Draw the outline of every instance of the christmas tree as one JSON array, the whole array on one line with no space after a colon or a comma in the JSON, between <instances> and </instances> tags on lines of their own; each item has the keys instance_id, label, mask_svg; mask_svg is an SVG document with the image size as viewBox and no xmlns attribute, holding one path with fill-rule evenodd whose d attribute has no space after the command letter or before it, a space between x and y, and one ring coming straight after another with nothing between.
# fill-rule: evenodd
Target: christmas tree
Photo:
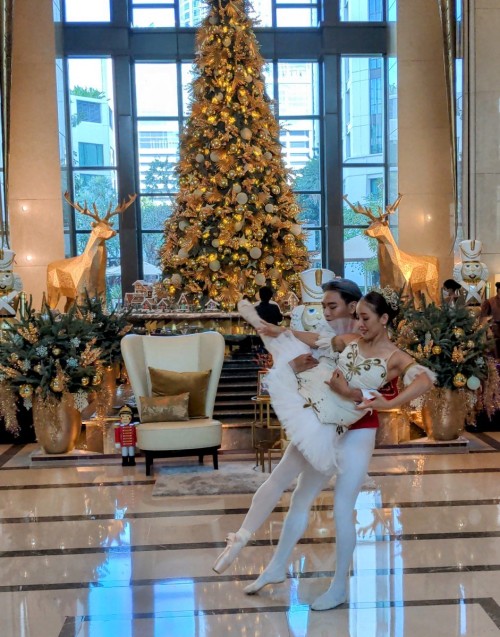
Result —
<instances>
[{"instance_id":1,"label":"christmas tree","mask_svg":"<svg viewBox=\"0 0 500 637\"><path fill-rule=\"evenodd\" d=\"M200 300L214 299L224 309L232 309L242 294L253 299L259 287L269 283L276 291L279 300L291 289L297 291L300 272L307 268L308 260L303 233L298 217L300 211L290 187L290 176L282 158L278 125L271 110L262 75L263 59L260 54L250 18L245 14L245 0L209 0L210 10L197 35L196 73L192 86L192 110L181 139L180 160L178 165L179 187L174 213L166 222L164 243L161 254L166 289L172 297L188 291Z\"/></svg>"}]
</instances>

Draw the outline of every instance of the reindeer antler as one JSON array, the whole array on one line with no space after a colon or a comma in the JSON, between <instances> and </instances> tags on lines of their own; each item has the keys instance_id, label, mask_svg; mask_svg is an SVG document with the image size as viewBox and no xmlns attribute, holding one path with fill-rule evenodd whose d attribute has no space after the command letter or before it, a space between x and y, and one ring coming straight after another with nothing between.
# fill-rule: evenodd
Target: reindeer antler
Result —
<instances>
[{"instance_id":1,"label":"reindeer antler","mask_svg":"<svg viewBox=\"0 0 500 637\"><path fill-rule=\"evenodd\" d=\"M111 203L108 209L106 215L103 219L104 221L108 221L114 216L124 212L127 209L134 203L137 197L137 193L133 195L129 195L128 202L124 198L119 206L118 204L112 212L111 209Z\"/></svg>"},{"instance_id":2,"label":"reindeer antler","mask_svg":"<svg viewBox=\"0 0 500 637\"><path fill-rule=\"evenodd\" d=\"M398 207L403 195L400 193L398 193L398 197L392 204L388 204L385 208L385 212L381 216L381 220L385 223L390 215L390 214L394 214L396 211Z\"/></svg>"},{"instance_id":3,"label":"reindeer antler","mask_svg":"<svg viewBox=\"0 0 500 637\"><path fill-rule=\"evenodd\" d=\"M69 205L82 214L90 217L97 222L101 221L94 203L94 214L88 208L85 200L83 209L77 202L72 202L69 196L69 192L67 190L64 195L65 200L69 203Z\"/></svg>"},{"instance_id":4,"label":"reindeer antler","mask_svg":"<svg viewBox=\"0 0 500 637\"><path fill-rule=\"evenodd\" d=\"M353 204L348 200L347 195L343 195L343 198L349 206L354 212L368 217L372 221L377 221L380 219L374 215L370 208L363 206L359 203L356 205Z\"/></svg>"}]
</instances>

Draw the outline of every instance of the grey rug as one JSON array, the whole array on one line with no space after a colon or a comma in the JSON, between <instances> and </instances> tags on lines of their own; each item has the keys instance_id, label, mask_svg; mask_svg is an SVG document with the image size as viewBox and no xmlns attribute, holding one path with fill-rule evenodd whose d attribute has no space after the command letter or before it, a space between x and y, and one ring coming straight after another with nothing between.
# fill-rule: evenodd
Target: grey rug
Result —
<instances>
[{"instance_id":1,"label":"grey rug","mask_svg":"<svg viewBox=\"0 0 500 637\"><path fill-rule=\"evenodd\" d=\"M264 481L269 477L269 473L262 473L260 467L254 468L253 462L238 462L220 462L218 471L214 471L211 465L190 465L167 467L163 467L158 470L158 476L152 492L152 496L189 496L235 494L253 494ZM295 480L286 491L292 491L295 486ZM331 488L333 481L326 488Z\"/></svg>"}]
</instances>

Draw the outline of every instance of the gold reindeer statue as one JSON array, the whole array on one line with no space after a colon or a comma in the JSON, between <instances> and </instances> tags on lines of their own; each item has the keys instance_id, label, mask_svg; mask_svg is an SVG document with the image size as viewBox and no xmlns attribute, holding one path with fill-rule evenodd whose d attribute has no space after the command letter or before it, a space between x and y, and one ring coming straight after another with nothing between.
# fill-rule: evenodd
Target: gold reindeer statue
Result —
<instances>
[{"instance_id":1,"label":"gold reindeer statue","mask_svg":"<svg viewBox=\"0 0 500 637\"><path fill-rule=\"evenodd\" d=\"M50 308L55 308L61 296L67 297L64 309L66 313L74 303L84 302L86 291L90 297L100 297L105 303L106 293L105 274L106 268L107 252L105 242L117 234L110 221L113 216L121 214L134 203L137 195L129 195L128 201L124 200L113 211L111 203L104 217L100 217L95 202L92 206L93 212L88 209L86 201L83 208L76 202L71 202L68 191L64 196L67 202L78 212L93 219L91 232L83 253L77 256L49 263L47 267L47 302Z\"/></svg>"},{"instance_id":2,"label":"gold reindeer statue","mask_svg":"<svg viewBox=\"0 0 500 637\"><path fill-rule=\"evenodd\" d=\"M401 290L417 298L423 294L428 300L440 304L439 285L439 270L437 256L415 255L403 252L398 247L391 232L388 219L397 209L402 197L401 193L396 200L385 208L385 213L379 206L376 215L367 207L360 204L355 205L350 202L345 194L343 198L353 211L369 218L371 223L364 232L368 236L378 240L378 257L380 273L380 282L382 287L389 286L397 291Z\"/></svg>"}]
</instances>

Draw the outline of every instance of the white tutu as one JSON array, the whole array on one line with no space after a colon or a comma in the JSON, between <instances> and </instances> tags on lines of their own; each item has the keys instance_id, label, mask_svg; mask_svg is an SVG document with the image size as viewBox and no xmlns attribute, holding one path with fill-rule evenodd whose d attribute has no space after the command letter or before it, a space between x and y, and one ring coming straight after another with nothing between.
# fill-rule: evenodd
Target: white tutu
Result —
<instances>
[{"instance_id":1,"label":"white tutu","mask_svg":"<svg viewBox=\"0 0 500 637\"><path fill-rule=\"evenodd\" d=\"M332 474L338 467L337 449L340 436L335 426L322 424L314 411L299 392L299 385L295 374L288 363L299 355L312 353L310 348L296 338L289 332L285 332L276 338L266 340L266 345L273 356L274 366L266 376L266 384L270 395L273 408L291 443L298 448L314 468L326 474ZM319 368L314 368L317 373ZM328 377L332 374L329 370Z\"/></svg>"}]
</instances>

